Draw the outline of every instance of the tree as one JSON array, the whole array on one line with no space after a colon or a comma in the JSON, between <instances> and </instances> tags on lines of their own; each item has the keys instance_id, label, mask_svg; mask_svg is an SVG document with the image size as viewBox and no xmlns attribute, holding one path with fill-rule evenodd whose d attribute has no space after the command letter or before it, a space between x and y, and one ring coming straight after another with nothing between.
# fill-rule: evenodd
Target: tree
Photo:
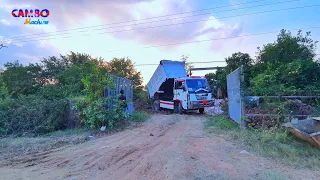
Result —
<instances>
[{"instance_id":1,"label":"tree","mask_svg":"<svg viewBox=\"0 0 320 180\"><path fill-rule=\"evenodd\" d=\"M45 58L41 61L43 68L43 73L46 78L56 78L58 74L64 71L70 67L70 64L67 59L63 58L58 58L54 56L46 58Z\"/></svg>"},{"instance_id":2,"label":"tree","mask_svg":"<svg viewBox=\"0 0 320 180\"><path fill-rule=\"evenodd\" d=\"M42 76L41 66L37 64L29 64L28 66L24 66L17 61L16 61L12 63L9 62L5 64L6 70L0 74L2 74L1 79L2 77L2 82L3 82L10 94L14 97L16 97L21 94L24 95L34 94L44 83Z\"/></svg>"},{"instance_id":3,"label":"tree","mask_svg":"<svg viewBox=\"0 0 320 180\"><path fill-rule=\"evenodd\" d=\"M207 80L211 85L211 87L214 83L214 81L216 77L215 73L209 73L205 75L205 76Z\"/></svg>"},{"instance_id":4,"label":"tree","mask_svg":"<svg viewBox=\"0 0 320 180\"><path fill-rule=\"evenodd\" d=\"M133 81L134 95L143 89L142 81L143 83L141 72L137 72L131 59L127 58L115 58L109 62L106 63L106 68L108 71L108 72L117 76L122 77L129 79Z\"/></svg>"},{"instance_id":5,"label":"tree","mask_svg":"<svg viewBox=\"0 0 320 180\"><path fill-rule=\"evenodd\" d=\"M226 60L227 66L224 68L218 68L216 72L214 73L212 73L206 74L207 78L209 77L218 81L218 87L223 91L224 95L227 95L227 81L226 76L233 71L242 65L244 66L245 76L247 78L249 78L245 80L247 81L246 84L249 84L249 80L251 76L250 70L251 70L252 65L253 61L249 54L245 53L238 52L234 53L230 56L224 59Z\"/></svg>"},{"instance_id":6,"label":"tree","mask_svg":"<svg viewBox=\"0 0 320 180\"><path fill-rule=\"evenodd\" d=\"M52 80L53 79L58 81L58 85L63 87L66 94L71 95L79 95L84 88L84 86L81 80L84 77L89 74L92 74L95 68L107 69L103 65L103 59L94 58L87 54L75 53L71 51L70 54L64 55L60 55L60 58L54 57L45 58L41 61L43 65L43 72L44 78Z\"/></svg>"},{"instance_id":7,"label":"tree","mask_svg":"<svg viewBox=\"0 0 320 180\"><path fill-rule=\"evenodd\" d=\"M311 39L311 32L306 32L305 36L303 35L301 30L298 31L297 36L292 36L290 31L285 31L287 30L282 29L279 34L275 42L266 44L262 48L258 47L258 63L267 63L269 62L275 66L279 63L289 63L297 59L307 60L314 59L316 55L315 52L316 46L318 42Z\"/></svg>"},{"instance_id":8,"label":"tree","mask_svg":"<svg viewBox=\"0 0 320 180\"><path fill-rule=\"evenodd\" d=\"M230 73L242 65L245 67L243 68L250 68L252 66L253 62L253 61L249 54L245 53L237 52L238 53L233 53L231 56L226 58L225 60L227 64L227 68Z\"/></svg>"},{"instance_id":9,"label":"tree","mask_svg":"<svg viewBox=\"0 0 320 180\"><path fill-rule=\"evenodd\" d=\"M315 50L317 42L311 39L311 32L307 32L306 35L303 35L301 29L295 37L291 35L290 31L281 30L275 42L266 44L261 48L258 47L258 60L251 70L252 77L250 90L255 94L266 95L266 93L271 94L289 94L293 91L315 90L319 87L320 81L320 64L314 60L316 55Z\"/></svg>"},{"instance_id":10,"label":"tree","mask_svg":"<svg viewBox=\"0 0 320 180\"><path fill-rule=\"evenodd\" d=\"M190 69L194 67L191 65L192 64L188 62L189 56L190 55L182 55L181 58L182 61L185 62L185 67L187 74L192 75L188 73L190 73Z\"/></svg>"}]
</instances>

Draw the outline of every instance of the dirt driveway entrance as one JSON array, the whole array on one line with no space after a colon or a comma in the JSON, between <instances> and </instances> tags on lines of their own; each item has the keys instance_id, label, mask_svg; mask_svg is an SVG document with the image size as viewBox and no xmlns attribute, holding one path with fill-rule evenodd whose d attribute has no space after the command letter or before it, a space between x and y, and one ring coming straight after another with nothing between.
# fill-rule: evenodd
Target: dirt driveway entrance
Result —
<instances>
[{"instance_id":1,"label":"dirt driveway entrance","mask_svg":"<svg viewBox=\"0 0 320 180\"><path fill-rule=\"evenodd\" d=\"M308 172L300 170L294 170L252 154L245 154L240 153L243 149L219 136L208 136L205 131L203 126L203 122L206 118L202 115L160 115L155 115L141 127L115 134L111 136L101 138L77 145L65 147L46 152L26 156L18 163L0 167L1 179L113 179L196 179L280 179L286 177L290 179L317 179L320 175L313 172Z\"/></svg>"}]
</instances>

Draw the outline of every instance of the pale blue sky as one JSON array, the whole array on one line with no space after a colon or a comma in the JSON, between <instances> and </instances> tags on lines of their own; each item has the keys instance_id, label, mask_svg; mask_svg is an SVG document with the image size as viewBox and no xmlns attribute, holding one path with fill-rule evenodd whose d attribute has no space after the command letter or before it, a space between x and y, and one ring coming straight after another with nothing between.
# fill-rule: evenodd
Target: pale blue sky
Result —
<instances>
[{"instance_id":1,"label":"pale blue sky","mask_svg":"<svg viewBox=\"0 0 320 180\"><path fill-rule=\"evenodd\" d=\"M239 15L279 9L300 7L305 6L320 5L318 0L303 0L238 10L240 8L286 1L289 0L268 0L240 5L234 4L246 3L254 0L177 0L121 0L115 1L73 0L67 1L61 0L51 1L29 0L0 0L0 41L10 47L0 50L0 68L5 62L17 60L25 64L32 62L38 62L43 57L64 54L70 51L80 52L103 57L107 61L115 57L130 57L136 64L157 63L162 59L180 59L180 55L190 55L190 62L205 61L222 61L226 57L237 51L246 52L254 56L257 47L275 40L277 33L264 35L230 39L157 48L144 48L142 47L216 38L221 38L246 34L274 31L280 31L280 29L291 29L320 26L319 15L320 6L244 16ZM122 21L158 16L221 6L230 6L201 12L193 13L194 14L213 12L211 15L192 17L181 19L141 25L131 28L140 28L190 21L205 20L201 22L142 30L113 33L98 35L99 32L123 30L124 26L108 30L97 30L89 29L85 32L69 31L71 38L60 38L63 36L48 36L48 34L42 34L40 38L16 39L9 37L40 33L45 33L60 30L111 23ZM11 10L20 8L25 9L49 9L51 13L47 20L49 20L49 25L38 26L34 25L23 25L25 18L15 18L11 16ZM140 66L136 69L141 71L146 84L157 66ZM320 29L310 29L315 40L320 40ZM212 66L223 66L225 63L214 63L210 64L196 64L197 67ZM203 75L207 72L197 72L196 75ZM44 41L37 41L40 39L51 39ZM183 14L184 16L193 14ZM296 34L296 30L291 32ZM88 33L92 35L83 35ZM167 19L172 17L161 18Z\"/></svg>"}]
</instances>

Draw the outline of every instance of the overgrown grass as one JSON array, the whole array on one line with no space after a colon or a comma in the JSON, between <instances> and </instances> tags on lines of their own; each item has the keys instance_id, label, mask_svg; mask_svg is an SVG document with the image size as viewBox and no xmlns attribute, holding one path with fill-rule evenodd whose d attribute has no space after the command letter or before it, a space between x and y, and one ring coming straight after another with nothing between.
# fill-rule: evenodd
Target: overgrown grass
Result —
<instances>
[{"instance_id":1,"label":"overgrown grass","mask_svg":"<svg viewBox=\"0 0 320 180\"><path fill-rule=\"evenodd\" d=\"M134 112L129 118L129 120L136 122L143 122L149 118L150 118L150 115L146 113L138 112Z\"/></svg>"},{"instance_id":2,"label":"overgrown grass","mask_svg":"<svg viewBox=\"0 0 320 180\"><path fill-rule=\"evenodd\" d=\"M205 126L210 133L222 134L226 135L231 139L245 146L248 150L256 153L266 157L276 159L285 164L293 166L298 168L319 169L320 159L320 150L311 146L311 145L304 141L299 140L293 135L285 129L264 130L248 129L239 129L234 123L230 121L224 116L214 116L216 117L211 117L206 121Z\"/></svg>"},{"instance_id":3,"label":"overgrown grass","mask_svg":"<svg viewBox=\"0 0 320 180\"><path fill-rule=\"evenodd\" d=\"M85 129L68 129L70 130L58 131L35 137L9 137L0 139L0 165L4 163L9 163L15 159L26 154L45 151L50 150L61 147L67 145L73 145L85 142L89 140L87 136L92 135L93 132Z\"/></svg>"},{"instance_id":4,"label":"overgrown grass","mask_svg":"<svg viewBox=\"0 0 320 180\"><path fill-rule=\"evenodd\" d=\"M265 169L266 170L261 170L263 171L259 173L258 175L259 176L255 178L260 179L276 180L285 180L290 179L287 176L276 171L273 171Z\"/></svg>"},{"instance_id":5,"label":"overgrown grass","mask_svg":"<svg viewBox=\"0 0 320 180\"><path fill-rule=\"evenodd\" d=\"M91 129L83 128L73 128L71 129L61 130L50 133L43 135L41 136L46 137L50 136L54 137L65 136L76 135L80 135L86 133L94 133L95 131Z\"/></svg>"}]
</instances>

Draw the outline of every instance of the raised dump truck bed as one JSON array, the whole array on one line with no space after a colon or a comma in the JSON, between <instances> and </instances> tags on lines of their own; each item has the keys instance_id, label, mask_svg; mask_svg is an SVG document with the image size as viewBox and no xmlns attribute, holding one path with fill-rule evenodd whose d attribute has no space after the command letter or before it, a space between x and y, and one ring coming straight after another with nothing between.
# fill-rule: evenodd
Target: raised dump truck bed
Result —
<instances>
[{"instance_id":1,"label":"raised dump truck bed","mask_svg":"<svg viewBox=\"0 0 320 180\"><path fill-rule=\"evenodd\" d=\"M149 97L153 99L154 95L159 89L162 84L168 79L175 78L183 78L187 77L187 74L185 68L185 63L182 61L181 61L161 60L160 63L157 68L147 85L149 96Z\"/></svg>"}]
</instances>

